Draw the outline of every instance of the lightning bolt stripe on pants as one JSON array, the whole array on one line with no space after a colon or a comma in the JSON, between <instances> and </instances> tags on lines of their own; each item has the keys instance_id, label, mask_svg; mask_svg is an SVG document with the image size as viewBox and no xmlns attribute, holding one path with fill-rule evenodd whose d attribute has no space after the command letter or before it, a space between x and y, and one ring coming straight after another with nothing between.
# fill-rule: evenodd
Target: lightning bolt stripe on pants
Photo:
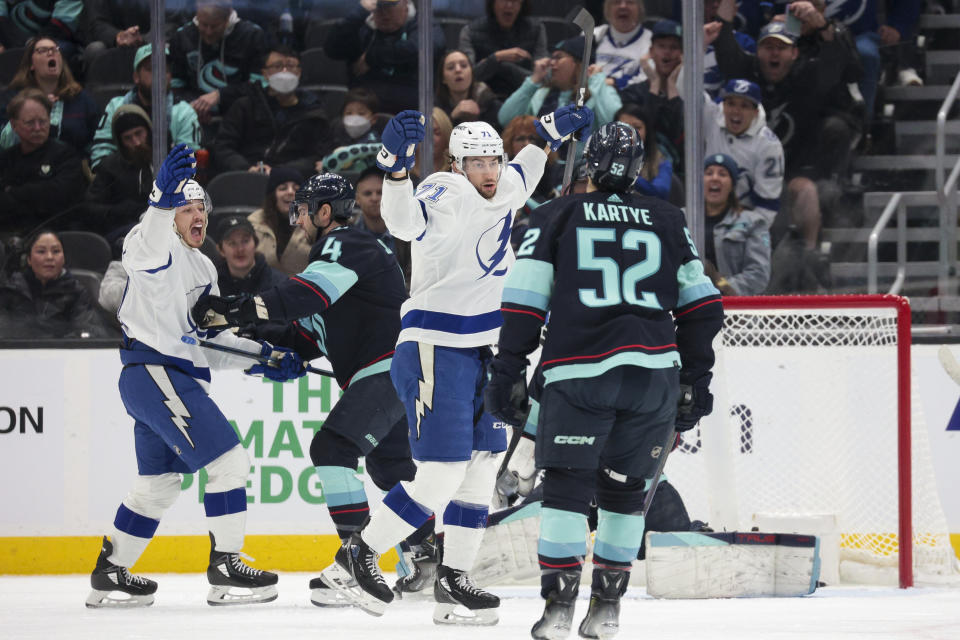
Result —
<instances>
[{"instance_id":1,"label":"lightning bolt stripe on pants","mask_svg":"<svg viewBox=\"0 0 960 640\"><path fill-rule=\"evenodd\" d=\"M184 402L177 394L172 382L169 377L164 366L160 365L145 365L145 368L165 398L164 402L171 414L171 420L192 448L197 449L188 431L191 427L185 419L192 417Z\"/></svg>"},{"instance_id":2,"label":"lightning bolt stripe on pants","mask_svg":"<svg viewBox=\"0 0 960 640\"><path fill-rule=\"evenodd\" d=\"M416 428L417 432L417 439L420 440L421 430L421 421L427 410L433 410L434 380L434 345L430 344L418 343L418 350L422 376L419 385L419 391L418 396L415 401L417 420Z\"/></svg>"}]
</instances>

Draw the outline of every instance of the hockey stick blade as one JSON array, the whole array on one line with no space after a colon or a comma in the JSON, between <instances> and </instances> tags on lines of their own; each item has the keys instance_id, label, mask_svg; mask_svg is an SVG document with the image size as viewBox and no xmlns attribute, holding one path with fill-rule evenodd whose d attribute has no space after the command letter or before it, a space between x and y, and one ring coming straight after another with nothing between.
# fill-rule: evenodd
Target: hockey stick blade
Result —
<instances>
[{"instance_id":1,"label":"hockey stick blade","mask_svg":"<svg viewBox=\"0 0 960 640\"><path fill-rule=\"evenodd\" d=\"M583 7L573 9L567 18L582 30L584 35L584 50L581 65L579 81L574 94L577 106L582 107L584 103L588 76L588 68L592 52L595 23L593 16ZM576 136L571 136L569 141L563 177L561 195L566 194L572 180L576 150Z\"/></svg>"},{"instance_id":2,"label":"hockey stick blade","mask_svg":"<svg viewBox=\"0 0 960 640\"><path fill-rule=\"evenodd\" d=\"M185 336L181 336L181 341L186 344L200 347L248 358L266 364L270 364L270 359L257 353L254 353L239 349L184 335ZM307 372L326 376L330 377L334 377L334 372L316 368L306 364L305 368Z\"/></svg>"}]
</instances>

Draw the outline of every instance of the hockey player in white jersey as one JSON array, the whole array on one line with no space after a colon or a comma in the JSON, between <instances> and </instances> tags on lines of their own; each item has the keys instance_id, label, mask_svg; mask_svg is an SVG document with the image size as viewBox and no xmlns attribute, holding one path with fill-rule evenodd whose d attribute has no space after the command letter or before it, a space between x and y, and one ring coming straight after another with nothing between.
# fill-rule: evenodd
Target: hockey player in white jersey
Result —
<instances>
[{"instance_id":1,"label":"hockey player in white jersey","mask_svg":"<svg viewBox=\"0 0 960 640\"><path fill-rule=\"evenodd\" d=\"M483 410L482 394L487 368L502 320L499 301L505 276L515 259L509 242L514 213L527 201L543 174L548 149L528 145L508 165L499 135L485 122L462 123L453 129L449 145L453 171L433 173L415 191L407 174L414 164L413 151L424 135L424 119L418 111L403 111L384 130L378 164L388 172L381 203L382 215L392 235L411 242L412 267L411 296L401 307L401 330L391 368L391 377L407 412L412 456L419 462L415 481L398 483L386 496L366 527L349 539L337 554L337 563L350 572L367 596L388 604L394 597L377 568L377 558L443 508L444 550L434 584L436 624L496 624L499 598L475 586L468 574L477 553L494 488L497 453L506 449L505 429ZM570 105L541 118L537 129L553 148L592 122L592 111ZM458 604L470 611L465 615L453 611Z\"/></svg>"},{"instance_id":2,"label":"hockey player in white jersey","mask_svg":"<svg viewBox=\"0 0 960 640\"><path fill-rule=\"evenodd\" d=\"M249 366L253 360L190 346L180 339L184 336L202 338L224 346L241 349L269 360L246 370L281 382L304 374L303 360L294 352L238 337L232 333L198 329L189 312L200 296L218 293L216 268L199 249L205 240L207 221L204 190L192 178L195 168L193 150L180 144L171 151L158 172L145 215L124 240L122 263L129 281L117 315L123 329L119 391L127 412L134 420L134 438L139 476L117 511L112 532L103 538L101 551L91 578L92 590L86 601L88 607L132 607L152 604L158 583L129 573L155 533L162 515L180 494L181 473L193 473L204 467L208 475L204 504L211 541L208 602L213 606L275 600L277 574L257 570L242 561L240 551L244 540L249 460L233 428L208 395L211 368L240 368Z\"/></svg>"}]
</instances>

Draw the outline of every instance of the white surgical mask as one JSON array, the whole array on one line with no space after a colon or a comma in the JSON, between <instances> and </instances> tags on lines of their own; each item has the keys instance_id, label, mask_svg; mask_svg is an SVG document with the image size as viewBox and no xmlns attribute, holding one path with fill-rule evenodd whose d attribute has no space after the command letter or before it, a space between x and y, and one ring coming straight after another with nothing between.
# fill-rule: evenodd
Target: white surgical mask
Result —
<instances>
[{"instance_id":1,"label":"white surgical mask","mask_svg":"<svg viewBox=\"0 0 960 640\"><path fill-rule=\"evenodd\" d=\"M364 134L371 128L372 124L367 118L361 115L352 114L343 116L343 122L345 130L351 138L356 138Z\"/></svg>"},{"instance_id":2,"label":"white surgical mask","mask_svg":"<svg viewBox=\"0 0 960 640\"><path fill-rule=\"evenodd\" d=\"M269 76L268 81L269 86L278 93L285 94L293 92L298 87L299 81L299 76L289 71L279 71Z\"/></svg>"}]
</instances>

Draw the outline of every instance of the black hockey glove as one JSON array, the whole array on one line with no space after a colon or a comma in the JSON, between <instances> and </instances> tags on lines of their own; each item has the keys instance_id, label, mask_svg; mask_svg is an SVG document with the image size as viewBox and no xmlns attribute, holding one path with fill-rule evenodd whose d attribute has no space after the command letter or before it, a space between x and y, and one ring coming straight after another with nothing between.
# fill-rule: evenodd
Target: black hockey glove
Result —
<instances>
[{"instance_id":1,"label":"black hockey glove","mask_svg":"<svg viewBox=\"0 0 960 640\"><path fill-rule=\"evenodd\" d=\"M521 426L525 423L528 412L528 400L524 361L512 356L501 354L493 359L489 367L489 378L484 390L484 402L485 410L496 418L513 426Z\"/></svg>"},{"instance_id":2,"label":"black hockey glove","mask_svg":"<svg viewBox=\"0 0 960 640\"><path fill-rule=\"evenodd\" d=\"M192 318L200 328L218 328L237 327L260 323L269 320L269 315L261 297L243 294L231 296L219 296L209 295L200 298L191 310Z\"/></svg>"},{"instance_id":3,"label":"black hockey glove","mask_svg":"<svg viewBox=\"0 0 960 640\"><path fill-rule=\"evenodd\" d=\"M680 384L680 396L678 402L678 409L675 424L676 432L682 432L692 429L704 417L710 414L713 408L713 397L709 390L708 382L691 385Z\"/></svg>"}]
</instances>

